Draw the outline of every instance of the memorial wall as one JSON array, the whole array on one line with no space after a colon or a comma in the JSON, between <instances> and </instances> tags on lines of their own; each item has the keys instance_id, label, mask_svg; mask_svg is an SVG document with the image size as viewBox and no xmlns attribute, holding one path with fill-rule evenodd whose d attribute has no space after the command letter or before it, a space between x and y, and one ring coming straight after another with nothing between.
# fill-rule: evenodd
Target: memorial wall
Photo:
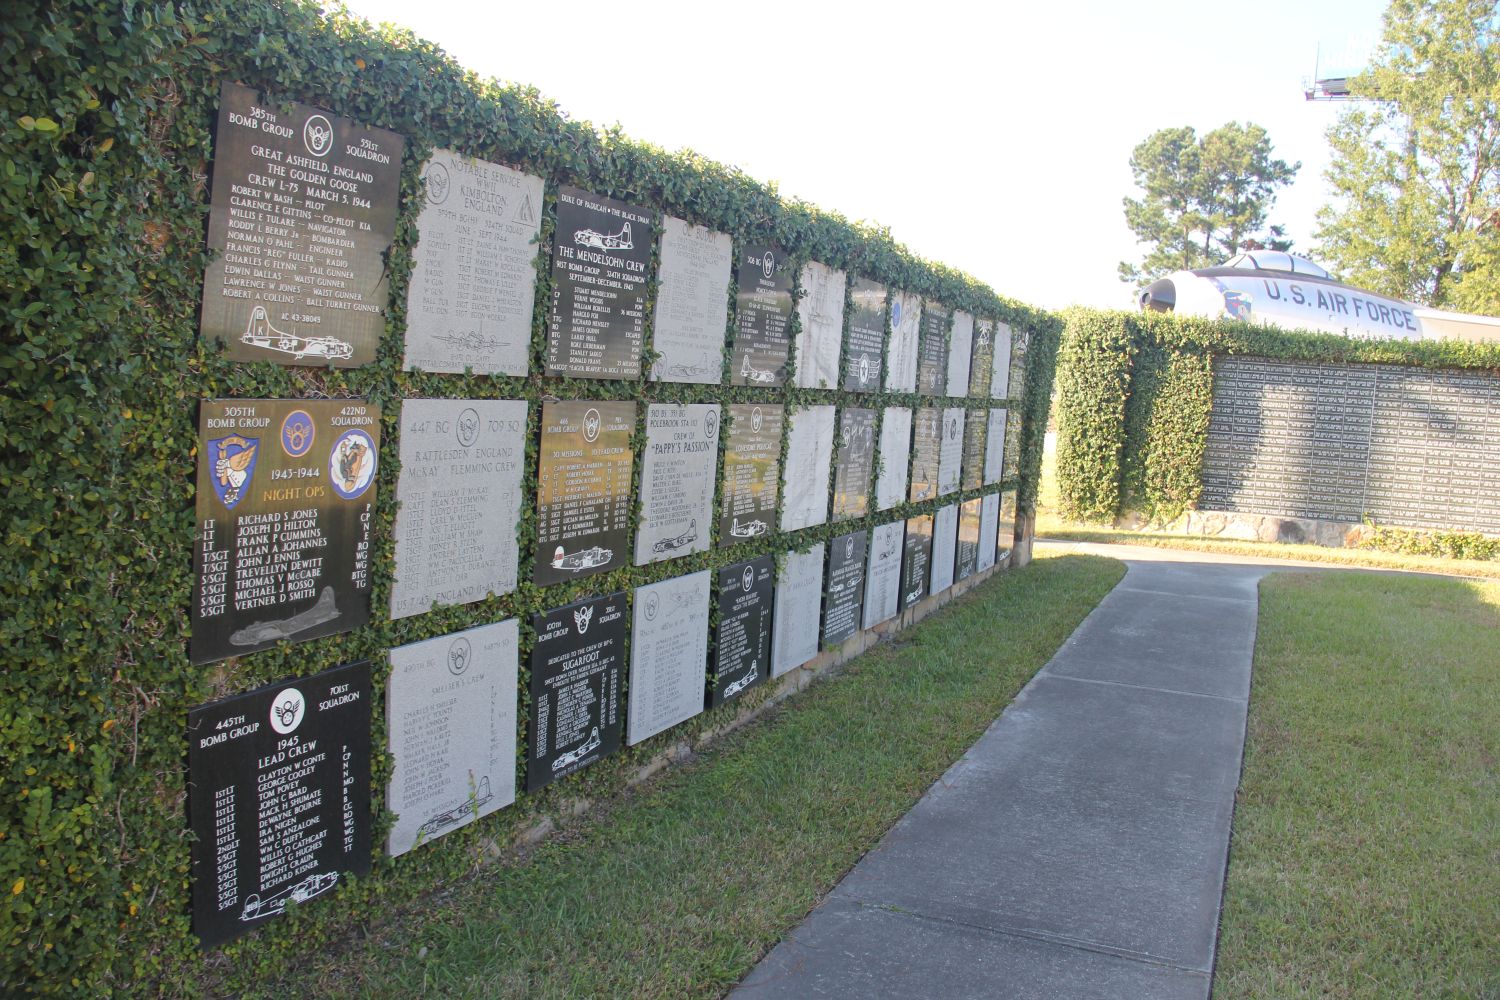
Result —
<instances>
[{"instance_id":1,"label":"memorial wall","mask_svg":"<svg viewBox=\"0 0 1500 1000\"><path fill-rule=\"evenodd\" d=\"M191 660L198 664L358 628L371 619L371 524L382 490L395 492L394 572L384 609L425 636L379 659L395 671L387 687L389 853L408 853L514 801L518 713L524 722L524 789L532 793L732 699L996 563L1006 459L1010 394L1022 388L1005 323L909 294L784 248L661 214L655 209L442 148L422 160L401 351L405 368L555 379L502 400L462 379L427 383L443 397L394 399L397 473L380 475L380 406L368 400L206 399L201 405ZM205 278L202 336L233 359L356 367L373 363L389 303L382 262L392 236L402 136L227 83L222 86L209 233L214 262ZM372 824L368 794L332 808L338 757L368 792L369 731L369 662L357 679L361 716L311 710L345 704L294 678L195 708L189 776L194 834L194 925L205 944L222 941L368 867ZM525 639L514 617L487 624L524 577L538 588ZM418 619L435 608L486 606L471 627L437 636ZM538 235L551 217L550 280L537 292ZM829 539L827 568L807 557L823 551L827 525L862 525ZM541 365L531 368L534 314L542 317ZM290 841L276 832L288 807L300 818ZM208 728L234 733L222 744L196 734ZM236 775L217 759L262 766ZM272 797L271 774L294 783ZM633 580L630 567L660 567Z\"/></svg>"},{"instance_id":2,"label":"memorial wall","mask_svg":"<svg viewBox=\"0 0 1500 1000\"><path fill-rule=\"evenodd\" d=\"M1023 413L1044 413L1051 358L1028 364L1035 332L1055 337L1055 321L951 270L917 260L883 234L792 203L741 174L597 134L514 90L480 90L448 62L433 70L442 96L404 93L383 77L345 79L350 41L312 11L251 3L244 17L257 33L291 19L300 47L271 57L183 55L173 102L151 105L153 149L133 176L148 217L133 229L137 313L152 335L112 355L123 373L110 383L112 481L132 491L106 536L113 545L75 618L37 627L92 637L81 672L104 686L67 709L112 742L93 759L112 815L89 820L74 840L108 845L90 877L118 888L126 857L142 890L111 891L100 913L152 921L142 940L173 950L188 927L201 947L219 946L307 904L314 921L348 921L323 899L409 898L466 869L477 843L590 788L620 785L623 771L762 702L779 679L1006 561L1023 486ZM407 57L369 33L360 69ZM221 25L223 52L243 53L248 27ZM203 183L162 184L155 163L176 164Z\"/></svg>"},{"instance_id":3,"label":"memorial wall","mask_svg":"<svg viewBox=\"0 0 1500 1000\"><path fill-rule=\"evenodd\" d=\"M1306 363L1226 356L1215 365L1212 410L1203 467L1203 491L1198 509L1357 523L1367 517L1382 525L1500 534L1500 380L1487 373L1391 365Z\"/></svg>"},{"instance_id":4,"label":"memorial wall","mask_svg":"<svg viewBox=\"0 0 1500 1000\"><path fill-rule=\"evenodd\" d=\"M1391 341L1285 331L1233 322L1208 322L1159 313L1110 313L1081 310L1070 315L1059 362L1057 470L1061 511L1070 519L1197 534L1469 556L1488 549L1500 530L1500 348L1458 341ZM1007 475L1008 455L999 459L1002 478Z\"/></svg>"}]
</instances>

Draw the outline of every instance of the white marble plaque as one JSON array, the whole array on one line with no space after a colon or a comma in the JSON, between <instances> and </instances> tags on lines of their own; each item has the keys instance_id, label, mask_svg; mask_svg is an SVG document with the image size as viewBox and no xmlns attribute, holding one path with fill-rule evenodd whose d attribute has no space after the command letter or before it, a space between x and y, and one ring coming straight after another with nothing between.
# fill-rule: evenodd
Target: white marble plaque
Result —
<instances>
[{"instance_id":1,"label":"white marble plaque","mask_svg":"<svg viewBox=\"0 0 1500 1000\"><path fill-rule=\"evenodd\" d=\"M891 294L891 322L892 326L887 354L887 369L885 387L887 391L912 392L916 391L917 373L917 362L921 313L921 297L914 293L896 291Z\"/></svg>"},{"instance_id":2,"label":"white marble plaque","mask_svg":"<svg viewBox=\"0 0 1500 1000\"><path fill-rule=\"evenodd\" d=\"M973 347L974 319L972 315L961 310L954 312L947 371L947 396L963 398L967 397L970 377L970 366Z\"/></svg>"},{"instance_id":3,"label":"white marble plaque","mask_svg":"<svg viewBox=\"0 0 1500 1000\"><path fill-rule=\"evenodd\" d=\"M1011 361L1012 329L1006 324L1002 322L996 324L992 365L991 392L991 399L1004 400L1009 399L1009 377Z\"/></svg>"},{"instance_id":4,"label":"white marble plaque","mask_svg":"<svg viewBox=\"0 0 1500 1000\"><path fill-rule=\"evenodd\" d=\"M703 712L709 627L709 605L712 571L703 571L637 588L634 597L631 666L628 699L628 745L633 745Z\"/></svg>"},{"instance_id":5,"label":"white marble plaque","mask_svg":"<svg viewBox=\"0 0 1500 1000\"><path fill-rule=\"evenodd\" d=\"M408 399L401 404L399 449L401 470L397 486L398 509L394 529L394 575L390 603L391 618L398 619L425 612L433 606L467 604L514 591L517 578L517 525L519 520L528 405L525 401Z\"/></svg>"},{"instance_id":6,"label":"white marble plaque","mask_svg":"<svg viewBox=\"0 0 1500 1000\"><path fill-rule=\"evenodd\" d=\"M404 368L458 374L470 368L477 374L525 375L528 371L540 222L543 205L543 180L510 168L439 149L423 167L426 195L417 220L418 241L413 251L413 270L408 294Z\"/></svg>"},{"instance_id":7,"label":"white marble plaque","mask_svg":"<svg viewBox=\"0 0 1500 1000\"><path fill-rule=\"evenodd\" d=\"M994 408L989 411L986 432L984 470L984 485L992 485L1000 482L1003 476L1003 464L1005 448L1007 412L1006 408Z\"/></svg>"},{"instance_id":8,"label":"white marble plaque","mask_svg":"<svg viewBox=\"0 0 1500 1000\"><path fill-rule=\"evenodd\" d=\"M806 553L789 552L784 555L777 579L773 623L772 678L777 677L813 659L818 652L825 543L819 542Z\"/></svg>"},{"instance_id":9,"label":"white marble plaque","mask_svg":"<svg viewBox=\"0 0 1500 1000\"><path fill-rule=\"evenodd\" d=\"M977 570L983 571L992 567L995 563L1000 505L1000 496L997 492L982 497Z\"/></svg>"},{"instance_id":10,"label":"white marble plaque","mask_svg":"<svg viewBox=\"0 0 1500 1000\"><path fill-rule=\"evenodd\" d=\"M387 852L394 857L515 802L516 720L519 624L513 619L394 648L389 653L392 669L386 692L387 727L394 768L387 792L388 809L398 816L387 840Z\"/></svg>"},{"instance_id":11,"label":"white marble plaque","mask_svg":"<svg viewBox=\"0 0 1500 1000\"><path fill-rule=\"evenodd\" d=\"M801 269L800 282L803 294L797 306L801 328L797 338L796 361L796 384L801 388L836 389L839 383L839 357L842 340L844 305L847 280L847 273L817 262L809 262Z\"/></svg>"},{"instance_id":12,"label":"white marble plaque","mask_svg":"<svg viewBox=\"0 0 1500 1000\"><path fill-rule=\"evenodd\" d=\"M784 481L785 485L780 527L784 532L825 523L828 519L830 503L830 469L834 444L835 408L829 404L790 410Z\"/></svg>"},{"instance_id":13,"label":"white marble plaque","mask_svg":"<svg viewBox=\"0 0 1500 1000\"><path fill-rule=\"evenodd\" d=\"M955 561L959 513L959 504L952 504L938 509L934 522L934 530L931 573L929 593L935 596L952 585Z\"/></svg>"},{"instance_id":14,"label":"white marble plaque","mask_svg":"<svg viewBox=\"0 0 1500 1000\"><path fill-rule=\"evenodd\" d=\"M728 311L728 292L733 256L731 236L666 215L660 245L660 279L654 323L653 348L660 356L653 362L650 373L651 380L711 384L720 384Z\"/></svg>"},{"instance_id":15,"label":"white marble plaque","mask_svg":"<svg viewBox=\"0 0 1500 1000\"><path fill-rule=\"evenodd\" d=\"M893 407L883 410L878 453L879 468L876 485L876 510L888 510L906 498L910 458L912 426L912 410L904 407Z\"/></svg>"},{"instance_id":16,"label":"white marble plaque","mask_svg":"<svg viewBox=\"0 0 1500 1000\"><path fill-rule=\"evenodd\" d=\"M646 416L646 437L640 485L641 521L636 537L634 561L637 566L679 557L709 549L721 413L719 404L650 404Z\"/></svg>"},{"instance_id":17,"label":"white marble plaque","mask_svg":"<svg viewBox=\"0 0 1500 1000\"><path fill-rule=\"evenodd\" d=\"M905 520L893 522L876 526L872 531L868 557L862 628L868 629L895 616L900 606L900 579L905 527Z\"/></svg>"},{"instance_id":18,"label":"white marble plaque","mask_svg":"<svg viewBox=\"0 0 1500 1000\"><path fill-rule=\"evenodd\" d=\"M965 412L963 408L944 408L942 419L937 492L941 496L956 491L959 487L962 453Z\"/></svg>"}]
</instances>

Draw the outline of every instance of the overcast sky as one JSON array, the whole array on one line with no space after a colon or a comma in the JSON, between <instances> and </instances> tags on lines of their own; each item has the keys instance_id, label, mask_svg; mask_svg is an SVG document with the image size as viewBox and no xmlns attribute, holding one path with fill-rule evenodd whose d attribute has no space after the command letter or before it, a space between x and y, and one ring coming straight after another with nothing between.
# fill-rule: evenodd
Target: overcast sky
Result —
<instances>
[{"instance_id":1,"label":"overcast sky","mask_svg":"<svg viewBox=\"0 0 1500 1000\"><path fill-rule=\"evenodd\" d=\"M1304 100L1302 87L1322 49L1322 65L1356 62L1378 36L1384 3L1377 0L1263 0L1259 4L1197 2L990 4L929 2L839 4L770 0L745 3L462 2L458 0L351 0L356 14L409 27L481 75L535 86L576 120L621 125L628 135L669 149L688 148L778 185L782 194L885 226L915 254L965 270L1008 296L1051 309L1075 303L1130 308L1134 290L1118 281L1116 263L1139 255L1123 217L1122 198L1135 193L1128 163L1132 148L1157 128L1191 125L1203 133L1234 119L1267 127L1279 157L1303 164L1295 182L1280 195L1270 221L1285 224L1300 251L1311 250L1316 210L1326 199L1327 129L1341 106Z\"/></svg>"}]
</instances>

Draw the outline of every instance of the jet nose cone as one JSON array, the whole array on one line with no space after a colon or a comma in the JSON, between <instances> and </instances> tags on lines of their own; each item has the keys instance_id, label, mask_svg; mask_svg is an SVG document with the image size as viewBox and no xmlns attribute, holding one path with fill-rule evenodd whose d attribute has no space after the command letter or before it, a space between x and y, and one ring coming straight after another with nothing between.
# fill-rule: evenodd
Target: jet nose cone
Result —
<instances>
[{"instance_id":1,"label":"jet nose cone","mask_svg":"<svg viewBox=\"0 0 1500 1000\"><path fill-rule=\"evenodd\" d=\"M1139 303L1142 310L1165 312L1174 311L1176 302L1176 291L1174 282L1169 278L1163 278L1152 283L1140 292Z\"/></svg>"}]
</instances>

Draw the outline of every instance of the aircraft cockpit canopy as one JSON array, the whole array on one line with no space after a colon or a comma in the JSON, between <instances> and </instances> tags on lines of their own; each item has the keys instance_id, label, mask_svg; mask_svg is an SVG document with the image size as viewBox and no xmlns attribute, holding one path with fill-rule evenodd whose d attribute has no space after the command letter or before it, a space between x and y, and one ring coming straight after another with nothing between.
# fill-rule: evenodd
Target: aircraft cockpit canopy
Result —
<instances>
[{"instance_id":1,"label":"aircraft cockpit canopy","mask_svg":"<svg viewBox=\"0 0 1500 1000\"><path fill-rule=\"evenodd\" d=\"M1280 251L1264 250L1238 254L1227 261L1221 266L1238 269L1276 271L1304 275L1331 280L1333 276L1322 267L1305 258Z\"/></svg>"}]
</instances>

